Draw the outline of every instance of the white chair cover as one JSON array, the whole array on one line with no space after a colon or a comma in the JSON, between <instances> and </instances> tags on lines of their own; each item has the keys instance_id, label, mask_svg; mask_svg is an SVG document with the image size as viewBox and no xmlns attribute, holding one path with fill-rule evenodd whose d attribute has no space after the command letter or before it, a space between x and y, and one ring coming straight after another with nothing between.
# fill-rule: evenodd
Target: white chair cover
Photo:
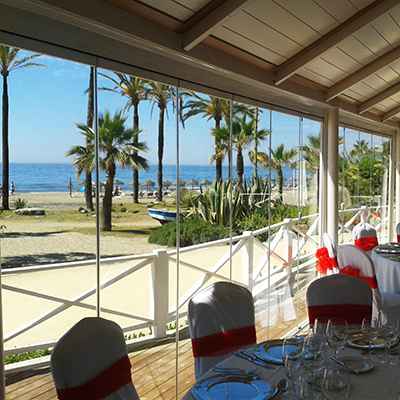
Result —
<instances>
[{"instance_id":1,"label":"white chair cover","mask_svg":"<svg viewBox=\"0 0 400 400\"><path fill-rule=\"evenodd\" d=\"M192 348L195 361L195 374L197 379L214 366L238 349L256 343L255 321L253 297L250 291L243 287L229 282L217 282L199 292L190 300L188 308L189 330L192 341Z\"/></svg>"},{"instance_id":2,"label":"white chair cover","mask_svg":"<svg viewBox=\"0 0 400 400\"><path fill-rule=\"evenodd\" d=\"M83 319L71 328L57 343L52 353L51 360L51 368L57 391L58 399L63 400L95 400L99 399L114 400L138 400L139 398L131 380L131 365L128 356L124 336L121 328L115 323L105 319L92 317Z\"/></svg>"},{"instance_id":3,"label":"white chair cover","mask_svg":"<svg viewBox=\"0 0 400 400\"><path fill-rule=\"evenodd\" d=\"M397 242L400 243L400 224L399 222L396 226L396 232L397 238Z\"/></svg>"},{"instance_id":4,"label":"white chair cover","mask_svg":"<svg viewBox=\"0 0 400 400\"><path fill-rule=\"evenodd\" d=\"M354 227L352 233L353 238L355 246L364 251L369 252L373 250L378 244L377 233L375 228L370 224L365 222L361 222Z\"/></svg>"},{"instance_id":5,"label":"white chair cover","mask_svg":"<svg viewBox=\"0 0 400 400\"><path fill-rule=\"evenodd\" d=\"M400 296L396 294L381 292L379 289L375 274L374 266L370 258L365 252L354 246L350 245L340 245L338 248L338 263L341 272L364 280L370 287L373 293L373 320L377 319L379 311L382 311L384 320L389 321L400 320Z\"/></svg>"},{"instance_id":6,"label":"white chair cover","mask_svg":"<svg viewBox=\"0 0 400 400\"><path fill-rule=\"evenodd\" d=\"M310 326L313 326L316 318L319 322L326 323L330 318L334 324L344 321L351 325L359 325L364 318L371 320L372 308L372 294L371 290L365 282L355 278L340 274L336 274L320 278L312 282L307 289L306 297Z\"/></svg>"}]
</instances>

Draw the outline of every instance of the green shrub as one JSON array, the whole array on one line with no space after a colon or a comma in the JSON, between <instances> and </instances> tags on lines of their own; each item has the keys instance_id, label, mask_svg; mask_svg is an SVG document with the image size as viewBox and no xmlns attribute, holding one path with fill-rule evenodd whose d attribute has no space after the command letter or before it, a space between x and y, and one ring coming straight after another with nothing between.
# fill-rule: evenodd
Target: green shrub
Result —
<instances>
[{"instance_id":1,"label":"green shrub","mask_svg":"<svg viewBox=\"0 0 400 400\"><path fill-rule=\"evenodd\" d=\"M26 208L28 203L27 202L27 201L21 198L17 198L14 203L15 209L19 209Z\"/></svg>"},{"instance_id":2,"label":"green shrub","mask_svg":"<svg viewBox=\"0 0 400 400\"><path fill-rule=\"evenodd\" d=\"M180 226L180 244L182 247L207 242L224 238L229 236L229 228L218 225L213 225L197 217L192 217L188 218L182 218ZM151 243L172 247L176 245L176 222L171 222L163 225L150 233L148 240Z\"/></svg>"},{"instance_id":3,"label":"green shrub","mask_svg":"<svg viewBox=\"0 0 400 400\"><path fill-rule=\"evenodd\" d=\"M50 355L50 350L46 349L44 350L38 350L11 355L6 356L4 360L4 364L9 364L22 361L33 359L45 356Z\"/></svg>"},{"instance_id":4,"label":"green shrub","mask_svg":"<svg viewBox=\"0 0 400 400\"><path fill-rule=\"evenodd\" d=\"M252 231L264 228L268 226L268 213L263 210L259 210L254 212L251 214L245 217L239 222L238 227L240 232L247 231ZM268 238L268 234L264 233L256 237L265 242Z\"/></svg>"}]
</instances>

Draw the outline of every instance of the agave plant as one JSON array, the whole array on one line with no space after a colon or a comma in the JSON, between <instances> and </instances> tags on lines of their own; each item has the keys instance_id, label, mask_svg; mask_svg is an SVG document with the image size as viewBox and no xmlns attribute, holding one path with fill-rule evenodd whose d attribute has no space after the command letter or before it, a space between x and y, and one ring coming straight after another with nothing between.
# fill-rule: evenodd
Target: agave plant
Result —
<instances>
[{"instance_id":1,"label":"agave plant","mask_svg":"<svg viewBox=\"0 0 400 400\"><path fill-rule=\"evenodd\" d=\"M254 210L266 207L270 192L268 183L260 178L254 178L249 184L245 183L240 186L231 181L224 182L220 181L216 181L204 192L192 199L192 203L187 215L190 216L194 215L199 217L212 224L228 226L230 223L231 214L234 227L243 218L253 212Z\"/></svg>"}]
</instances>

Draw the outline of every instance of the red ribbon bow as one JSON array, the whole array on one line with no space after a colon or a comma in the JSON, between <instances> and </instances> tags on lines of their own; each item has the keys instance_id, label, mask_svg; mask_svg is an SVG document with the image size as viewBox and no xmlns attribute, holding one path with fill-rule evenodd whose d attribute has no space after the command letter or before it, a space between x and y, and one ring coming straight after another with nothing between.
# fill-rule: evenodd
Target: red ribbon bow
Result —
<instances>
[{"instance_id":1,"label":"red ribbon bow","mask_svg":"<svg viewBox=\"0 0 400 400\"><path fill-rule=\"evenodd\" d=\"M377 286L377 281L375 276L370 277L362 275L361 271L358 267L350 266L346 266L340 270L340 273L360 279L367 283L370 288L373 289L377 289L378 285Z\"/></svg>"},{"instance_id":2,"label":"red ribbon bow","mask_svg":"<svg viewBox=\"0 0 400 400\"><path fill-rule=\"evenodd\" d=\"M316 256L317 261L316 265L317 271L323 275L326 275L327 271L332 270L339 267L336 258L337 257L330 257L328 250L325 246L321 248L317 249L315 256Z\"/></svg>"},{"instance_id":3,"label":"red ribbon bow","mask_svg":"<svg viewBox=\"0 0 400 400\"><path fill-rule=\"evenodd\" d=\"M376 237L377 236L370 236L366 237L363 237L355 240L354 242L355 246L362 250L367 251L369 251L378 246L378 241Z\"/></svg>"}]
</instances>

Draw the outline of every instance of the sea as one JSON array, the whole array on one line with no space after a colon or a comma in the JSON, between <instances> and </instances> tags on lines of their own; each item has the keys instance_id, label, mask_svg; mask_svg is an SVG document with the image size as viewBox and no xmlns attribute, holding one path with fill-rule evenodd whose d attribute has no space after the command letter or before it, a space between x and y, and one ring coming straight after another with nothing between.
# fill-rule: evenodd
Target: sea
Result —
<instances>
[{"instance_id":1,"label":"sea","mask_svg":"<svg viewBox=\"0 0 400 400\"><path fill-rule=\"evenodd\" d=\"M72 164L54 163L10 163L10 185L13 181L16 188L16 192L67 192L69 189L69 182L72 181L73 191L81 191L83 183L83 176L79 180ZM200 182L207 180L213 181L215 177L215 165L180 165L180 180L185 182L190 188L192 178ZM116 178L119 185L122 189L127 191L132 190L132 172L131 168L118 168ZM157 175L157 165L151 165L147 171L140 171L140 183L144 188L146 180L152 180L156 185ZM163 180L172 182L172 187L176 180L176 165L164 165L163 170ZM295 170L286 167L284 171L284 176L286 184L290 184L295 178ZM252 166L245 166L245 179L249 179L253 176L254 170ZM265 177L269 176L269 171L259 167L259 175ZM224 178L229 177L229 170L227 166L223 166L223 173ZM104 172L101 172L100 177L101 182L104 182L106 178ZM236 171L234 168L232 174L235 179ZM275 179L275 175L272 171L272 179Z\"/></svg>"}]
</instances>

